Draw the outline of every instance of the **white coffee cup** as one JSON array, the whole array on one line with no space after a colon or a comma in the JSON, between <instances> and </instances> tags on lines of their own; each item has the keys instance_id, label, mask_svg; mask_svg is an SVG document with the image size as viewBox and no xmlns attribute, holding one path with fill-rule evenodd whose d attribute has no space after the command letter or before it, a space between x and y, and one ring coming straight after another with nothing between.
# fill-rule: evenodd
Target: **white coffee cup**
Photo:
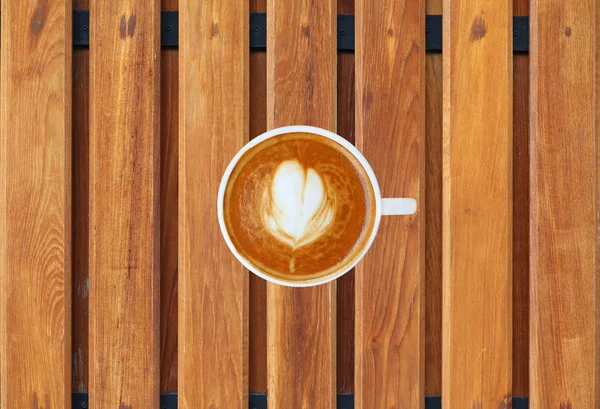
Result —
<instances>
[{"instance_id":1,"label":"white coffee cup","mask_svg":"<svg viewBox=\"0 0 600 409\"><path fill-rule=\"evenodd\" d=\"M416 200L411 198L382 198L378 182L374 173L368 162L357 148L339 135L321 128L301 125L296 125L277 128L268 131L257 137L244 146L235 156L226 169L219 186L217 207L218 213L218 219L221 231L227 245L236 258L250 271L266 280L277 284L294 287L305 287L318 285L330 282L340 277L353 268L364 256L370 248L376 236L380 222L382 216L406 215L415 214L417 207ZM238 252L233 243L226 228L223 212L225 191L232 171L242 156L251 148L270 138L287 133L310 133L323 136L332 140L341 145L355 157L363 167L370 180L375 198L375 217L373 229L361 252L351 264L342 266L340 270L321 277L299 281L288 280L273 276L262 271L254 265Z\"/></svg>"}]
</instances>

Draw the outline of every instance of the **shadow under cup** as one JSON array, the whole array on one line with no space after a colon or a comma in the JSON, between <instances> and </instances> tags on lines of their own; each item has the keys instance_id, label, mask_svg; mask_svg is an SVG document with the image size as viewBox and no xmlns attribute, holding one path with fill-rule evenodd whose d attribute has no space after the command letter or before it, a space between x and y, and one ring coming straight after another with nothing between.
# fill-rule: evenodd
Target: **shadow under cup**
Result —
<instances>
[{"instance_id":1,"label":"shadow under cup","mask_svg":"<svg viewBox=\"0 0 600 409\"><path fill-rule=\"evenodd\" d=\"M358 151L340 137L322 130L316 133L309 127L288 127L291 131L280 128L262 135L245 146L231 162L222 180L219 195L219 220L224 238L237 259L254 273L270 281L284 285L299 286L315 285L330 281L342 275L353 267L369 248L378 225L378 188L366 161Z\"/></svg>"}]
</instances>

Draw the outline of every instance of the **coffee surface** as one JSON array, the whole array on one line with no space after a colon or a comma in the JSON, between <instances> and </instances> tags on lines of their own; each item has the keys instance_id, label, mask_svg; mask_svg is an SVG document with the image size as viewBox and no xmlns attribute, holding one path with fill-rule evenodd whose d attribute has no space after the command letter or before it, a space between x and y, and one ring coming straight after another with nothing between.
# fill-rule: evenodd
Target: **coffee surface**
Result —
<instances>
[{"instance_id":1,"label":"coffee surface","mask_svg":"<svg viewBox=\"0 0 600 409\"><path fill-rule=\"evenodd\" d=\"M302 279L317 278L331 273L354 261L366 243L374 226L375 214L375 200L372 186L364 169L358 160L340 144L323 136L307 133L291 133L274 137L262 142L245 153L235 166L225 191L224 210L225 225L237 251L259 269L267 273L281 278Z\"/></svg>"}]
</instances>

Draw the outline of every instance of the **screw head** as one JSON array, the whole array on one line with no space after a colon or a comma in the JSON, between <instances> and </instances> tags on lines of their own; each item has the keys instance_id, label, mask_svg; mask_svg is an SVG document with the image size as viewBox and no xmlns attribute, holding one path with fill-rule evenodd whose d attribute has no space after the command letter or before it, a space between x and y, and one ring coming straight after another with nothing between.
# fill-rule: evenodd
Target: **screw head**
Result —
<instances>
[{"instance_id":1,"label":"screw head","mask_svg":"<svg viewBox=\"0 0 600 409\"><path fill-rule=\"evenodd\" d=\"M340 32L341 35L344 36L346 35L346 31L345 29L341 29Z\"/></svg>"},{"instance_id":2,"label":"screw head","mask_svg":"<svg viewBox=\"0 0 600 409\"><path fill-rule=\"evenodd\" d=\"M513 33L514 37L518 37L519 36L519 32L518 31L514 31Z\"/></svg>"},{"instance_id":3,"label":"screw head","mask_svg":"<svg viewBox=\"0 0 600 409\"><path fill-rule=\"evenodd\" d=\"M426 27L425 30L426 33L429 33L430 31L428 27Z\"/></svg>"},{"instance_id":4,"label":"screw head","mask_svg":"<svg viewBox=\"0 0 600 409\"><path fill-rule=\"evenodd\" d=\"M83 409L87 409L87 403L83 402L81 404L81 408Z\"/></svg>"},{"instance_id":5,"label":"screw head","mask_svg":"<svg viewBox=\"0 0 600 409\"><path fill-rule=\"evenodd\" d=\"M253 29L255 32L259 32L261 30L260 27L261 26L255 25Z\"/></svg>"},{"instance_id":6,"label":"screw head","mask_svg":"<svg viewBox=\"0 0 600 409\"><path fill-rule=\"evenodd\" d=\"M167 25L166 28L166 30L170 32L171 30L172 32L172 26L171 25Z\"/></svg>"},{"instance_id":7,"label":"screw head","mask_svg":"<svg viewBox=\"0 0 600 409\"><path fill-rule=\"evenodd\" d=\"M88 26L87 25L83 25L82 28L83 31L88 31Z\"/></svg>"}]
</instances>

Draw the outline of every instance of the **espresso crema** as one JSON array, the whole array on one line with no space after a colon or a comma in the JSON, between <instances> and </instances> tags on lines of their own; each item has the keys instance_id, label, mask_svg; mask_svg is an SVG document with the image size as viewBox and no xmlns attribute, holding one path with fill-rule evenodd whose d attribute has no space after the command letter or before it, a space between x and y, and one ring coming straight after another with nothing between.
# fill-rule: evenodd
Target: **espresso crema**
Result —
<instances>
[{"instance_id":1,"label":"espresso crema","mask_svg":"<svg viewBox=\"0 0 600 409\"><path fill-rule=\"evenodd\" d=\"M324 136L308 133L290 133L269 138L245 152L234 168L225 190L223 216L228 233L237 251L258 269L276 277L298 280L318 278L332 273L350 264L359 256L373 230L375 218L375 200L373 188L366 172L358 160L343 146Z\"/></svg>"}]
</instances>

